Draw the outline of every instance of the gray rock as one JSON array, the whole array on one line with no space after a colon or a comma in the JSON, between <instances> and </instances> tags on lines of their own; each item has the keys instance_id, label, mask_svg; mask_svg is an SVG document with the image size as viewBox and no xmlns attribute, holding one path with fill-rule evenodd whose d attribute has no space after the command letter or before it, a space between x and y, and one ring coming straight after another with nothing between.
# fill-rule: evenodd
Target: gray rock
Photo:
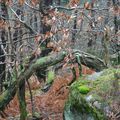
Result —
<instances>
[{"instance_id":1,"label":"gray rock","mask_svg":"<svg viewBox=\"0 0 120 120\"><path fill-rule=\"evenodd\" d=\"M99 109L101 109L101 103L100 103L97 101L96 100L93 104L93 106L94 106Z\"/></svg>"},{"instance_id":2,"label":"gray rock","mask_svg":"<svg viewBox=\"0 0 120 120\"><path fill-rule=\"evenodd\" d=\"M96 72L91 75L90 75L85 79L90 80L95 80L102 75L103 71L99 72Z\"/></svg>"},{"instance_id":3,"label":"gray rock","mask_svg":"<svg viewBox=\"0 0 120 120\"><path fill-rule=\"evenodd\" d=\"M92 100L93 96L91 95L90 95L86 97L86 101L89 102Z\"/></svg>"}]
</instances>

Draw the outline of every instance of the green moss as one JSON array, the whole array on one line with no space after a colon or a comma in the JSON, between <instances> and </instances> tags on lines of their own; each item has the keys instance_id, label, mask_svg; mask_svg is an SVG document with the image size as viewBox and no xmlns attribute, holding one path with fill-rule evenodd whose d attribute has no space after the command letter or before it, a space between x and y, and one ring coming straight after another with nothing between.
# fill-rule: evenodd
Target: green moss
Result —
<instances>
[{"instance_id":1,"label":"green moss","mask_svg":"<svg viewBox=\"0 0 120 120\"><path fill-rule=\"evenodd\" d=\"M116 73L120 73L120 69L112 69L112 68L104 70L102 75L101 76L97 78L98 79L93 82L93 87L95 91L92 92L96 92L97 90L97 93L104 94L106 94L110 92L113 88L112 84L115 79L114 74L114 73L118 72Z\"/></svg>"},{"instance_id":2,"label":"green moss","mask_svg":"<svg viewBox=\"0 0 120 120\"><path fill-rule=\"evenodd\" d=\"M24 101L21 101L20 104L20 108L21 112L20 116L20 120L24 120L27 116L26 105Z\"/></svg>"},{"instance_id":3,"label":"green moss","mask_svg":"<svg viewBox=\"0 0 120 120\"><path fill-rule=\"evenodd\" d=\"M91 81L85 80L84 77L79 77L79 79L72 84L71 87L72 88L78 88L80 86L85 85L89 85Z\"/></svg>"},{"instance_id":4,"label":"green moss","mask_svg":"<svg viewBox=\"0 0 120 120\"><path fill-rule=\"evenodd\" d=\"M35 112L34 111L33 117L34 117L39 119L41 115L39 114L41 113Z\"/></svg>"},{"instance_id":5,"label":"green moss","mask_svg":"<svg viewBox=\"0 0 120 120\"><path fill-rule=\"evenodd\" d=\"M91 99L91 101L92 103L96 101L103 101L103 100L100 96L96 94L92 94L93 99Z\"/></svg>"},{"instance_id":6,"label":"green moss","mask_svg":"<svg viewBox=\"0 0 120 120\"><path fill-rule=\"evenodd\" d=\"M47 75L47 81L46 81L48 84L53 82L54 78L55 78L55 74L54 71L49 71Z\"/></svg>"},{"instance_id":7,"label":"green moss","mask_svg":"<svg viewBox=\"0 0 120 120\"><path fill-rule=\"evenodd\" d=\"M79 86L78 89L81 94L87 94L90 90L90 88L88 86L84 85L83 86Z\"/></svg>"},{"instance_id":8,"label":"green moss","mask_svg":"<svg viewBox=\"0 0 120 120\"><path fill-rule=\"evenodd\" d=\"M40 113L36 112L32 113L31 115L31 113L27 114L27 120L30 120L37 119L35 120L40 119L41 115Z\"/></svg>"}]
</instances>

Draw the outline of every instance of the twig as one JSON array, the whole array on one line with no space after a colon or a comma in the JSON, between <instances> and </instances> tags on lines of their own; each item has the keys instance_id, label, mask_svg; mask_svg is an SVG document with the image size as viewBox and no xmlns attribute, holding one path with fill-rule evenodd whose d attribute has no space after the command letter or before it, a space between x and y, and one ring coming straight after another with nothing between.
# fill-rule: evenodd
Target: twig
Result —
<instances>
[{"instance_id":1,"label":"twig","mask_svg":"<svg viewBox=\"0 0 120 120\"><path fill-rule=\"evenodd\" d=\"M30 5L25 1L25 5L26 5L30 8L36 11L39 11L40 13L40 10L35 8L34 7Z\"/></svg>"},{"instance_id":2,"label":"twig","mask_svg":"<svg viewBox=\"0 0 120 120\"><path fill-rule=\"evenodd\" d=\"M35 30L31 29L33 28L27 24L26 23L26 22L20 19L20 18L14 10L9 6L10 10L13 12L20 22L21 23L27 28L34 34L38 34Z\"/></svg>"},{"instance_id":3,"label":"twig","mask_svg":"<svg viewBox=\"0 0 120 120\"><path fill-rule=\"evenodd\" d=\"M87 10L91 10L96 11L97 10L101 11L104 10L108 10L108 8L104 8L100 9L98 8L86 9L83 7L78 6L76 7L70 7L58 6L51 6L51 9L57 9L55 8L59 9L70 10L68 11L78 9L85 10L83 9Z\"/></svg>"}]
</instances>

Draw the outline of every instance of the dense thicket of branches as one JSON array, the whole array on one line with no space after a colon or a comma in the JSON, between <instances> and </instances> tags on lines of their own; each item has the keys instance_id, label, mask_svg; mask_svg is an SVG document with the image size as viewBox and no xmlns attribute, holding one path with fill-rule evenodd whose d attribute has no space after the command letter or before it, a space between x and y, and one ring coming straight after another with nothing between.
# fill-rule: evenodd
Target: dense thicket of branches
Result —
<instances>
[{"instance_id":1,"label":"dense thicket of branches","mask_svg":"<svg viewBox=\"0 0 120 120\"><path fill-rule=\"evenodd\" d=\"M34 73L36 74L39 80L44 80L45 82L46 76L47 68L52 65L56 64L63 61L66 63L78 62L79 65L83 64L97 71L101 70L108 66L112 65L114 61L116 65L120 63L120 57L119 24L120 26L119 13L120 13L119 8L120 2L117 0L91 0L86 2L78 0L27 0L0 0L0 90L1 94L0 103L0 110L3 110L6 106L13 98L18 88L21 108L20 107L21 113L26 113L26 109L22 109L26 106L25 101L25 80L28 80L30 76ZM21 119L27 116L25 114L21 115ZM116 60L111 62L111 58L113 61L113 57ZM63 58L67 57L66 62ZM79 57L79 62L77 58L77 57ZM7 90L4 92L5 88ZM72 49L79 49L75 50Z\"/></svg>"}]
</instances>

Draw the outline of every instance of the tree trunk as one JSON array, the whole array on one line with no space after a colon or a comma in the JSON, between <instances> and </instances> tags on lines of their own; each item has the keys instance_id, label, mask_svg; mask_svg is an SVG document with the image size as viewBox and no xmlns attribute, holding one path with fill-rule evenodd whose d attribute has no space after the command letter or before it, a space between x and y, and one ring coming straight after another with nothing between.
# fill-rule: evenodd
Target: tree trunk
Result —
<instances>
[{"instance_id":1,"label":"tree trunk","mask_svg":"<svg viewBox=\"0 0 120 120\"><path fill-rule=\"evenodd\" d=\"M114 20L115 34L115 41L117 41L116 46L116 52L118 52L118 65L120 62L120 52L119 51L120 45L117 34L119 29L119 23L118 22L119 14L118 17L116 13L114 16ZM119 12L119 8L120 2L119 0L112 0L115 11L115 12Z\"/></svg>"}]
</instances>

